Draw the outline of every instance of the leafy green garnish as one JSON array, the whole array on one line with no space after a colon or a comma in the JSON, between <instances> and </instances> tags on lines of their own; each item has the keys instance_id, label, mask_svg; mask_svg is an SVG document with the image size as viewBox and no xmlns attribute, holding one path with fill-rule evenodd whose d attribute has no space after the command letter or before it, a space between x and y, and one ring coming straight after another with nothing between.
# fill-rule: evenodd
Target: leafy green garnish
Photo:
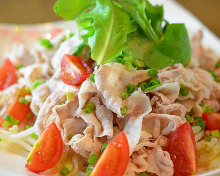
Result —
<instances>
[{"instance_id":1,"label":"leafy green garnish","mask_svg":"<svg viewBox=\"0 0 220 176\"><path fill-rule=\"evenodd\" d=\"M123 61L125 57L129 57L133 58L133 63L141 63L141 68L147 67L159 69L178 63L181 63L185 66L189 64L191 55L191 50L187 31L184 24L170 24L163 18L163 6L156 5L156 6L151 5L148 0L70 0L57 0L57 1L54 7L56 13L62 17L69 20L76 19L81 36L84 40L84 43L90 47L91 51L91 58L96 61L98 65L108 63L114 60L118 61L119 57ZM162 25L164 21L166 25ZM122 61L121 63L126 63Z\"/></svg>"}]
</instances>

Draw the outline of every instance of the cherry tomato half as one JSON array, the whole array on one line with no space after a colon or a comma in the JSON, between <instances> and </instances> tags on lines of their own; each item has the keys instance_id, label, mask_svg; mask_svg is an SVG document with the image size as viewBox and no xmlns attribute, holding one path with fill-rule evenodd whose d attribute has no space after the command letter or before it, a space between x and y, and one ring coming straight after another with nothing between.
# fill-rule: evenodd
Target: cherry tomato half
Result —
<instances>
[{"instance_id":1,"label":"cherry tomato half","mask_svg":"<svg viewBox=\"0 0 220 176\"><path fill-rule=\"evenodd\" d=\"M0 90L5 90L3 89L7 88L17 82L16 68L15 67L9 59L5 59L4 63L0 68Z\"/></svg>"},{"instance_id":2,"label":"cherry tomato half","mask_svg":"<svg viewBox=\"0 0 220 176\"><path fill-rule=\"evenodd\" d=\"M59 161L62 155L63 145L63 143L60 132L57 127L55 123L52 123L41 135L40 137L35 144L32 150L27 158L27 162L25 166L27 169L33 172L37 173L45 171L55 166Z\"/></svg>"},{"instance_id":3,"label":"cherry tomato half","mask_svg":"<svg viewBox=\"0 0 220 176\"><path fill-rule=\"evenodd\" d=\"M90 66L81 58L77 56L65 54L62 59L61 64L61 77L63 82L69 85L75 85L80 84L88 78L92 72L92 70Z\"/></svg>"},{"instance_id":4,"label":"cherry tomato half","mask_svg":"<svg viewBox=\"0 0 220 176\"><path fill-rule=\"evenodd\" d=\"M98 161L97 162L90 176L123 176L126 170L129 160L129 146L128 141L124 132L121 132L117 137L110 142L104 151L102 155Z\"/></svg>"},{"instance_id":5,"label":"cherry tomato half","mask_svg":"<svg viewBox=\"0 0 220 176\"><path fill-rule=\"evenodd\" d=\"M204 113L202 115L202 119L207 122L206 123L205 125L207 129L212 130L220 130L220 113L210 113L212 114L208 113Z\"/></svg>"},{"instance_id":6,"label":"cherry tomato half","mask_svg":"<svg viewBox=\"0 0 220 176\"><path fill-rule=\"evenodd\" d=\"M171 136L168 142L167 150L170 154L172 160L174 164L174 171L177 176L184 176L193 175L197 173L198 167L198 161L196 145L194 133L193 134L192 128L189 123L190 122L187 122L178 127Z\"/></svg>"},{"instance_id":7,"label":"cherry tomato half","mask_svg":"<svg viewBox=\"0 0 220 176\"><path fill-rule=\"evenodd\" d=\"M5 114L12 116L14 120L19 120L18 124L19 124L24 120L26 119L29 113L30 111L31 113L30 104L30 103L25 104L20 102L20 98L24 98L27 95L31 95L30 91L26 91L25 87L21 88L22 89L17 90L17 94L13 101L7 109L5 113L0 120L0 127L5 121L5 119L3 118Z\"/></svg>"}]
</instances>

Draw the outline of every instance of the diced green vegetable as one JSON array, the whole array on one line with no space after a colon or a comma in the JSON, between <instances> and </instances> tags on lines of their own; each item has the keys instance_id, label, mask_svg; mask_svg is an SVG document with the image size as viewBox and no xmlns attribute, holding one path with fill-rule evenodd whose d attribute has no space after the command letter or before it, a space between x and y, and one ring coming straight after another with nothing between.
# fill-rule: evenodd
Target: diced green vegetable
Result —
<instances>
[{"instance_id":1,"label":"diced green vegetable","mask_svg":"<svg viewBox=\"0 0 220 176\"><path fill-rule=\"evenodd\" d=\"M85 110L83 111L87 114L91 113L95 108L95 104L91 102L87 104Z\"/></svg>"},{"instance_id":2,"label":"diced green vegetable","mask_svg":"<svg viewBox=\"0 0 220 176\"><path fill-rule=\"evenodd\" d=\"M127 92L132 94L136 89L136 86L132 84L129 84L127 87Z\"/></svg>"},{"instance_id":3,"label":"diced green vegetable","mask_svg":"<svg viewBox=\"0 0 220 176\"><path fill-rule=\"evenodd\" d=\"M141 83L140 83L139 87L141 87L141 90L144 91L145 91L149 86L147 82L143 82Z\"/></svg>"},{"instance_id":4,"label":"diced green vegetable","mask_svg":"<svg viewBox=\"0 0 220 176\"><path fill-rule=\"evenodd\" d=\"M71 140L73 136L72 134L69 134L68 137L69 140Z\"/></svg>"},{"instance_id":5,"label":"diced green vegetable","mask_svg":"<svg viewBox=\"0 0 220 176\"><path fill-rule=\"evenodd\" d=\"M16 70L18 70L23 67L25 66L21 64L17 65L16 66Z\"/></svg>"},{"instance_id":6,"label":"diced green vegetable","mask_svg":"<svg viewBox=\"0 0 220 176\"><path fill-rule=\"evenodd\" d=\"M121 97L123 100L128 98L129 96L130 95L126 92L122 92L121 95Z\"/></svg>"},{"instance_id":7,"label":"diced green vegetable","mask_svg":"<svg viewBox=\"0 0 220 176\"><path fill-rule=\"evenodd\" d=\"M4 128L8 128L10 126L10 122L6 121L4 121L2 125Z\"/></svg>"},{"instance_id":8,"label":"diced green vegetable","mask_svg":"<svg viewBox=\"0 0 220 176\"><path fill-rule=\"evenodd\" d=\"M186 120L190 123L193 122L193 118L192 120L191 116L187 115L185 116Z\"/></svg>"},{"instance_id":9,"label":"diced green vegetable","mask_svg":"<svg viewBox=\"0 0 220 176\"><path fill-rule=\"evenodd\" d=\"M190 93L189 92L186 88L185 85L181 84L180 86L180 90L179 94L182 96L186 96Z\"/></svg>"},{"instance_id":10,"label":"diced green vegetable","mask_svg":"<svg viewBox=\"0 0 220 176\"><path fill-rule=\"evenodd\" d=\"M213 130L215 131L211 131L212 136L216 138L219 138L220 136L219 130Z\"/></svg>"},{"instance_id":11,"label":"diced green vegetable","mask_svg":"<svg viewBox=\"0 0 220 176\"><path fill-rule=\"evenodd\" d=\"M162 84L158 84L154 85L145 89L146 92L150 91L158 87L162 86Z\"/></svg>"},{"instance_id":12,"label":"diced green vegetable","mask_svg":"<svg viewBox=\"0 0 220 176\"><path fill-rule=\"evenodd\" d=\"M67 176L69 172L68 168L65 167L61 169L63 170L60 171L60 173L62 176Z\"/></svg>"},{"instance_id":13,"label":"diced green vegetable","mask_svg":"<svg viewBox=\"0 0 220 176\"><path fill-rule=\"evenodd\" d=\"M10 126L18 125L19 121L20 120L12 119L10 122Z\"/></svg>"},{"instance_id":14,"label":"diced green vegetable","mask_svg":"<svg viewBox=\"0 0 220 176\"><path fill-rule=\"evenodd\" d=\"M5 114L3 118L7 121L10 122L13 118L13 117L7 114Z\"/></svg>"},{"instance_id":15,"label":"diced green vegetable","mask_svg":"<svg viewBox=\"0 0 220 176\"><path fill-rule=\"evenodd\" d=\"M29 101L22 97L19 99L20 104L21 103L26 105L30 102Z\"/></svg>"},{"instance_id":16,"label":"diced green vegetable","mask_svg":"<svg viewBox=\"0 0 220 176\"><path fill-rule=\"evenodd\" d=\"M209 136L205 138L206 143L207 142L209 141L214 137L211 136Z\"/></svg>"},{"instance_id":17,"label":"diced green vegetable","mask_svg":"<svg viewBox=\"0 0 220 176\"><path fill-rule=\"evenodd\" d=\"M101 152L102 153L104 151L108 144L109 143L105 143L102 145Z\"/></svg>"},{"instance_id":18,"label":"diced green vegetable","mask_svg":"<svg viewBox=\"0 0 220 176\"><path fill-rule=\"evenodd\" d=\"M72 98L72 93L70 91L66 92L66 94L67 100L71 100Z\"/></svg>"},{"instance_id":19,"label":"diced green vegetable","mask_svg":"<svg viewBox=\"0 0 220 176\"><path fill-rule=\"evenodd\" d=\"M93 168L93 165L89 164L86 170L86 175L89 175L91 172Z\"/></svg>"},{"instance_id":20,"label":"diced green vegetable","mask_svg":"<svg viewBox=\"0 0 220 176\"><path fill-rule=\"evenodd\" d=\"M121 108L121 115L124 116L127 114L128 108L129 107L125 106Z\"/></svg>"},{"instance_id":21,"label":"diced green vegetable","mask_svg":"<svg viewBox=\"0 0 220 176\"><path fill-rule=\"evenodd\" d=\"M32 138L37 140L38 139L38 135L34 134L36 133L32 133L28 136L32 137Z\"/></svg>"},{"instance_id":22,"label":"diced green vegetable","mask_svg":"<svg viewBox=\"0 0 220 176\"><path fill-rule=\"evenodd\" d=\"M40 39L38 40L40 44L40 45L44 47L45 48L49 49L53 48L53 44L51 44L50 40L46 39Z\"/></svg>"},{"instance_id":23,"label":"diced green vegetable","mask_svg":"<svg viewBox=\"0 0 220 176\"><path fill-rule=\"evenodd\" d=\"M158 74L158 69L154 68L151 68L148 72L149 77L150 76L154 76Z\"/></svg>"},{"instance_id":24,"label":"diced green vegetable","mask_svg":"<svg viewBox=\"0 0 220 176\"><path fill-rule=\"evenodd\" d=\"M154 86L160 84L160 82L157 78L153 78L149 83L149 87Z\"/></svg>"},{"instance_id":25,"label":"diced green vegetable","mask_svg":"<svg viewBox=\"0 0 220 176\"><path fill-rule=\"evenodd\" d=\"M95 74L93 72L90 76L90 80L93 82L95 82Z\"/></svg>"},{"instance_id":26,"label":"diced green vegetable","mask_svg":"<svg viewBox=\"0 0 220 176\"><path fill-rule=\"evenodd\" d=\"M98 155L97 154L93 154L89 157L88 162L88 163L92 165L96 163L98 159Z\"/></svg>"}]
</instances>

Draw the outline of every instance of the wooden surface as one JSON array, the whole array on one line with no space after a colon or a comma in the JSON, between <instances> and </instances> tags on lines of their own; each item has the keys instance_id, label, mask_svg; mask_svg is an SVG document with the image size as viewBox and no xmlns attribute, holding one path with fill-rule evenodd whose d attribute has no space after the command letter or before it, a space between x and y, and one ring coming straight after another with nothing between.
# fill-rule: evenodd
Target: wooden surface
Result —
<instances>
[{"instance_id":1,"label":"wooden surface","mask_svg":"<svg viewBox=\"0 0 220 176\"><path fill-rule=\"evenodd\" d=\"M0 23L14 23L21 24L34 23L54 21L60 19L53 11L53 5L56 0L0 0ZM220 0L176 0L181 4L189 10L196 16L209 28L217 35L220 37ZM163 0L166 1L168 0Z\"/></svg>"}]
</instances>

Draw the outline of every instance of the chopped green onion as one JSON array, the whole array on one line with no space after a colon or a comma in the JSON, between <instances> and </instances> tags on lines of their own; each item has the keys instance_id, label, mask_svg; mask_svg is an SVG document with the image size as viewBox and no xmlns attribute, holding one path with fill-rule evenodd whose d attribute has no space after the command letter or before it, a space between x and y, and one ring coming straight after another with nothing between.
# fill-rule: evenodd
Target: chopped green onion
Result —
<instances>
[{"instance_id":1,"label":"chopped green onion","mask_svg":"<svg viewBox=\"0 0 220 176\"><path fill-rule=\"evenodd\" d=\"M44 97L43 102L45 102L47 98L45 98Z\"/></svg>"},{"instance_id":2,"label":"chopped green onion","mask_svg":"<svg viewBox=\"0 0 220 176\"><path fill-rule=\"evenodd\" d=\"M63 170L60 171L60 173L62 176L67 176L69 172L68 168L65 167L61 169Z\"/></svg>"},{"instance_id":3,"label":"chopped green onion","mask_svg":"<svg viewBox=\"0 0 220 176\"><path fill-rule=\"evenodd\" d=\"M210 106L205 106L204 104L200 104L200 105L202 109L203 113L213 113L214 112L214 108Z\"/></svg>"},{"instance_id":4,"label":"chopped green onion","mask_svg":"<svg viewBox=\"0 0 220 176\"><path fill-rule=\"evenodd\" d=\"M92 169L93 169L93 165L89 164L86 170L86 175L89 175L90 174Z\"/></svg>"},{"instance_id":5,"label":"chopped green onion","mask_svg":"<svg viewBox=\"0 0 220 176\"><path fill-rule=\"evenodd\" d=\"M85 45L84 41L83 43L82 43L79 45L73 48L74 52L73 51L73 55L77 56L82 53L83 49Z\"/></svg>"},{"instance_id":6,"label":"chopped green onion","mask_svg":"<svg viewBox=\"0 0 220 176\"><path fill-rule=\"evenodd\" d=\"M7 121L10 122L13 118L13 117L7 114L5 114L3 118Z\"/></svg>"},{"instance_id":7,"label":"chopped green onion","mask_svg":"<svg viewBox=\"0 0 220 176\"><path fill-rule=\"evenodd\" d=\"M8 128L10 126L10 122L6 121L4 121L2 125L4 128Z\"/></svg>"},{"instance_id":8,"label":"chopped green onion","mask_svg":"<svg viewBox=\"0 0 220 176\"><path fill-rule=\"evenodd\" d=\"M20 120L14 119L12 119L10 123L10 126L18 125L19 121Z\"/></svg>"},{"instance_id":9,"label":"chopped green onion","mask_svg":"<svg viewBox=\"0 0 220 176\"><path fill-rule=\"evenodd\" d=\"M95 82L95 74L93 72L90 76L90 80L93 82Z\"/></svg>"},{"instance_id":10,"label":"chopped green onion","mask_svg":"<svg viewBox=\"0 0 220 176\"><path fill-rule=\"evenodd\" d=\"M98 159L98 155L97 154L93 154L89 157L88 162L88 163L92 165L96 163Z\"/></svg>"},{"instance_id":11,"label":"chopped green onion","mask_svg":"<svg viewBox=\"0 0 220 176\"><path fill-rule=\"evenodd\" d=\"M108 144L109 143L104 143L101 148L101 153L104 151Z\"/></svg>"},{"instance_id":12,"label":"chopped green onion","mask_svg":"<svg viewBox=\"0 0 220 176\"><path fill-rule=\"evenodd\" d=\"M215 131L211 131L212 136L216 138L219 138L220 136L219 130L213 130Z\"/></svg>"},{"instance_id":13,"label":"chopped green onion","mask_svg":"<svg viewBox=\"0 0 220 176\"><path fill-rule=\"evenodd\" d=\"M202 121L202 117L201 116L198 116L194 117L195 122L197 120L198 121Z\"/></svg>"},{"instance_id":14,"label":"chopped green onion","mask_svg":"<svg viewBox=\"0 0 220 176\"><path fill-rule=\"evenodd\" d=\"M30 102L29 101L22 97L19 99L20 104L21 103L26 105Z\"/></svg>"},{"instance_id":15,"label":"chopped green onion","mask_svg":"<svg viewBox=\"0 0 220 176\"><path fill-rule=\"evenodd\" d=\"M33 126L28 126L27 124L26 129L32 128L31 127Z\"/></svg>"},{"instance_id":16,"label":"chopped green onion","mask_svg":"<svg viewBox=\"0 0 220 176\"><path fill-rule=\"evenodd\" d=\"M215 66L216 68L220 68L220 61L218 61Z\"/></svg>"},{"instance_id":17,"label":"chopped green onion","mask_svg":"<svg viewBox=\"0 0 220 176\"><path fill-rule=\"evenodd\" d=\"M125 60L124 60L121 58L116 58L115 61L117 63L125 65L123 64L125 64Z\"/></svg>"},{"instance_id":18,"label":"chopped green onion","mask_svg":"<svg viewBox=\"0 0 220 176\"><path fill-rule=\"evenodd\" d=\"M72 38L74 35L72 32L70 32L66 35L66 39Z\"/></svg>"},{"instance_id":19,"label":"chopped green onion","mask_svg":"<svg viewBox=\"0 0 220 176\"><path fill-rule=\"evenodd\" d=\"M206 121L200 121L202 122L198 122L197 121L196 126L200 126L201 127L201 131L203 131L205 127Z\"/></svg>"},{"instance_id":20,"label":"chopped green onion","mask_svg":"<svg viewBox=\"0 0 220 176\"><path fill-rule=\"evenodd\" d=\"M157 78L153 78L149 83L149 85L150 87L156 85L160 84L160 82Z\"/></svg>"},{"instance_id":21,"label":"chopped green onion","mask_svg":"<svg viewBox=\"0 0 220 176\"><path fill-rule=\"evenodd\" d=\"M45 48L49 49L53 48L53 44L51 44L50 40L46 39L40 39L38 40L40 44L40 45L44 47Z\"/></svg>"},{"instance_id":22,"label":"chopped green onion","mask_svg":"<svg viewBox=\"0 0 220 176\"><path fill-rule=\"evenodd\" d=\"M147 176L149 175L145 172L141 172L140 174L139 172L139 176Z\"/></svg>"},{"instance_id":23,"label":"chopped green onion","mask_svg":"<svg viewBox=\"0 0 220 176\"><path fill-rule=\"evenodd\" d=\"M144 91L145 91L145 88L146 90L149 86L147 82L143 82L139 84L139 87L141 87L141 90Z\"/></svg>"},{"instance_id":24,"label":"chopped green onion","mask_svg":"<svg viewBox=\"0 0 220 176\"><path fill-rule=\"evenodd\" d=\"M133 64L139 68L145 67L145 65L143 61L138 59L135 59L133 62Z\"/></svg>"},{"instance_id":25,"label":"chopped green onion","mask_svg":"<svg viewBox=\"0 0 220 176\"><path fill-rule=\"evenodd\" d=\"M38 135L34 134L36 133L32 133L28 136L32 137L32 138L37 140L38 139Z\"/></svg>"},{"instance_id":26,"label":"chopped green onion","mask_svg":"<svg viewBox=\"0 0 220 176\"><path fill-rule=\"evenodd\" d=\"M136 86L132 84L129 84L127 87L127 91L128 93L132 93L136 90Z\"/></svg>"},{"instance_id":27,"label":"chopped green onion","mask_svg":"<svg viewBox=\"0 0 220 176\"><path fill-rule=\"evenodd\" d=\"M73 170L73 165L72 161L68 161L64 163L65 167L70 171Z\"/></svg>"},{"instance_id":28,"label":"chopped green onion","mask_svg":"<svg viewBox=\"0 0 220 176\"><path fill-rule=\"evenodd\" d=\"M69 140L71 140L73 136L72 134L69 134L68 137Z\"/></svg>"},{"instance_id":29,"label":"chopped green onion","mask_svg":"<svg viewBox=\"0 0 220 176\"><path fill-rule=\"evenodd\" d=\"M220 77L216 75L216 74L214 70L211 70L209 71L216 82L220 82Z\"/></svg>"},{"instance_id":30,"label":"chopped green onion","mask_svg":"<svg viewBox=\"0 0 220 176\"><path fill-rule=\"evenodd\" d=\"M72 98L72 93L70 91L66 92L66 94L67 100L71 100Z\"/></svg>"},{"instance_id":31,"label":"chopped green onion","mask_svg":"<svg viewBox=\"0 0 220 176\"><path fill-rule=\"evenodd\" d=\"M149 77L150 76L154 76L158 74L158 70L155 68L151 68L148 72Z\"/></svg>"},{"instance_id":32,"label":"chopped green onion","mask_svg":"<svg viewBox=\"0 0 220 176\"><path fill-rule=\"evenodd\" d=\"M130 95L126 92L122 92L121 95L121 97L123 100L128 98L129 96Z\"/></svg>"},{"instance_id":33,"label":"chopped green onion","mask_svg":"<svg viewBox=\"0 0 220 176\"><path fill-rule=\"evenodd\" d=\"M24 89L26 93L31 93L31 91L30 87L26 86L25 87Z\"/></svg>"},{"instance_id":34,"label":"chopped green onion","mask_svg":"<svg viewBox=\"0 0 220 176\"><path fill-rule=\"evenodd\" d=\"M85 110L83 111L87 114L91 113L95 108L95 104L91 102L87 104Z\"/></svg>"},{"instance_id":35,"label":"chopped green onion","mask_svg":"<svg viewBox=\"0 0 220 176\"><path fill-rule=\"evenodd\" d=\"M181 84L180 86L180 90L179 94L182 96L186 96L190 93L189 92L185 87L185 85Z\"/></svg>"},{"instance_id":36,"label":"chopped green onion","mask_svg":"<svg viewBox=\"0 0 220 176\"><path fill-rule=\"evenodd\" d=\"M193 123L193 118L192 120L191 116L187 115L185 117L187 121L191 123L192 121Z\"/></svg>"},{"instance_id":37,"label":"chopped green onion","mask_svg":"<svg viewBox=\"0 0 220 176\"><path fill-rule=\"evenodd\" d=\"M133 72L135 69L133 65L131 64L133 63L126 63L127 69L129 72Z\"/></svg>"},{"instance_id":38,"label":"chopped green onion","mask_svg":"<svg viewBox=\"0 0 220 176\"><path fill-rule=\"evenodd\" d=\"M37 80L36 79L32 85L32 88L35 89L39 86L39 81Z\"/></svg>"},{"instance_id":39,"label":"chopped green onion","mask_svg":"<svg viewBox=\"0 0 220 176\"><path fill-rule=\"evenodd\" d=\"M205 138L206 143L207 142L209 141L214 137L211 136L209 136Z\"/></svg>"},{"instance_id":40,"label":"chopped green onion","mask_svg":"<svg viewBox=\"0 0 220 176\"><path fill-rule=\"evenodd\" d=\"M162 86L162 84L156 84L156 85L149 87L145 89L146 92L150 91L158 87Z\"/></svg>"},{"instance_id":41,"label":"chopped green onion","mask_svg":"<svg viewBox=\"0 0 220 176\"><path fill-rule=\"evenodd\" d=\"M65 103L66 102L62 102L58 105L64 105Z\"/></svg>"},{"instance_id":42,"label":"chopped green onion","mask_svg":"<svg viewBox=\"0 0 220 176\"><path fill-rule=\"evenodd\" d=\"M125 106L121 108L121 115L124 116L126 115L128 110L127 106Z\"/></svg>"},{"instance_id":43,"label":"chopped green onion","mask_svg":"<svg viewBox=\"0 0 220 176\"><path fill-rule=\"evenodd\" d=\"M16 65L16 70L18 70L23 67L25 66L21 64L17 64L19 65Z\"/></svg>"},{"instance_id":44,"label":"chopped green onion","mask_svg":"<svg viewBox=\"0 0 220 176\"><path fill-rule=\"evenodd\" d=\"M19 88L16 92L18 97L23 97L25 94L25 92L23 88Z\"/></svg>"},{"instance_id":45,"label":"chopped green onion","mask_svg":"<svg viewBox=\"0 0 220 176\"><path fill-rule=\"evenodd\" d=\"M2 141L1 137L0 139L0 143Z\"/></svg>"}]
</instances>

